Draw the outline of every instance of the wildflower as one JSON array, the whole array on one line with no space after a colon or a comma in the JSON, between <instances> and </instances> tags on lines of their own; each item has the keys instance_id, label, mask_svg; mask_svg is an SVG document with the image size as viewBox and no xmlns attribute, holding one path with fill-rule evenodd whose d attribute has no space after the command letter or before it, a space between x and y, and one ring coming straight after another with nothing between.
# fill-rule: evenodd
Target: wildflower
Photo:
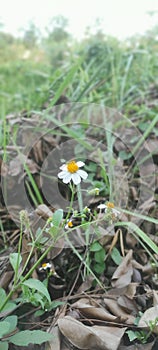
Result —
<instances>
[{"instance_id":1,"label":"wildflower","mask_svg":"<svg viewBox=\"0 0 158 350\"><path fill-rule=\"evenodd\" d=\"M83 213L90 213L91 211L91 209L89 207L85 206L83 210Z\"/></svg>"},{"instance_id":2,"label":"wildflower","mask_svg":"<svg viewBox=\"0 0 158 350\"><path fill-rule=\"evenodd\" d=\"M88 191L89 196L90 195L94 195L98 196L100 191L99 188L95 187L97 188L94 188Z\"/></svg>"},{"instance_id":3,"label":"wildflower","mask_svg":"<svg viewBox=\"0 0 158 350\"><path fill-rule=\"evenodd\" d=\"M101 212L105 212L107 208L108 207L104 204L101 204L96 207L101 210L99 211Z\"/></svg>"},{"instance_id":4,"label":"wildflower","mask_svg":"<svg viewBox=\"0 0 158 350\"><path fill-rule=\"evenodd\" d=\"M65 225L65 229L68 229L73 227L73 224L72 220L68 220L67 224Z\"/></svg>"},{"instance_id":5,"label":"wildflower","mask_svg":"<svg viewBox=\"0 0 158 350\"><path fill-rule=\"evenodd\" d=\"M19 215L20 217L20 222L27 227L28 225L29 227L29 219L28 212L25 210L21 210Z\"/></svg>"},{"instance_id":6,"label":"wildflower","mask_svg":"<svg viewBox=\"0 0 158 350\"><path fill-rule=\"evenodd\" d=\"M43 263L41 267L40 266L39 271L46 270L50 270L52 268L52 264L50 263Z\"/></svg>"},{"instance_id":7,"label":"wildflower","mask_svg":"<svg viewBox=\"0 0 158 350\"><path fill-rule=\"evenodd\" d=\"M108 202L107 205L103 204L98 205L97 208L100 209L100 212L105 213L109 213L111 212L114 217L115 218L119 217L120 213L119 211L114 208L114 203L110 202Z\"/></svg>"},{"instance_id":8,"label":"wildflower","mask_svg":"<svg viewBox=\"0 0 158 350\"><path fill-rule=\"evenodd\" d=\"M81 182L81 178L85 180L86 180L88 175L84 170L80 170L80 167L84 166L86 164L81 161L76 162L73 160L63 165L59 168L62 170L58 175L58 178L61 179L66 184L70 183L71 179L75 185L77 185Z\"/></svg>"}]
</instances>

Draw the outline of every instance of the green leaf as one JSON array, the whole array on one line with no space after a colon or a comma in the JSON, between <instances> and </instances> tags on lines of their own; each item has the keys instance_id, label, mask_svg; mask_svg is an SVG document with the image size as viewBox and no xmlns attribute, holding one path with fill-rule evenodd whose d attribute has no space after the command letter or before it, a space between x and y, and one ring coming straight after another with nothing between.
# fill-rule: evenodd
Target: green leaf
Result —
<instances>
[{"instance_id":1,"label":"green leaf","mask_svg":"<svg viewBox=\"0 0 158 350\"><path fill-rule=\"evenodd\" d=\"M34 289L36 290L45 296L49 302L50 304L51 302L51 301L49 293L47 289L44 284L40 281L39 280L30 278L31 279L29 279L26 281L22 283L24 285L30 288L30 289Z\"/></svg>"},{"instance_id":2,"label":"green leaf","mask_svg":"<svg viewBox=\"0 0 158 350\"><path fill-rule=\"evenodd\" d=\"M9 339L10 342L18 346L27 346L31 343L32 344L40 344L44 342L51 341L53 337L53 335L39 330L30 331L28 330L24 330L26 331L22 331L18 333L17 333L11 337Z\"/></svg>"},{"instance_id":3,"label":"green leaf","mask_svg":"<svg viewBox=\"0 0 158 350\"><path fill-rule=\"evenodd\" d=\"M6 323L7 322L9 322L10 326L9 329L9 333L15 330L15 327L16 329L18 319L16 315L12 315L5 318Z\"/></svg>"},{"instance_id":4,"label":"green leaf","mask_svg":"<svg viewBox=\"0 0 158 350\"><path fill-rule=\"evenodd\" d=\"M10 301L9 300L7 304L5 304L5 305L2 309L2 307L4 304L6 300L6 296L7 298L5 290L2 288L0 288L0 311L2 312L7 311L5 312L10 311L11 311L15 309L16 308L16 304Z\"/></svg>"},{"instance_id":5,"label":"green leaf","mask_svg":"<svg viewBox=\"0 0 158 350\"><path fill-rule=\"evenodd\" d=\"M134 331L130 330L129 329L126 333L128 334L129 339L131 342L136 339L137 339L137 335Z\"/></svg>"},{"instance_id":6,"label":"green leaf","mask_svg":"<svg viewBox=\"0 0 158 350\"><path fill-rule=\"evenodd\" d=\"M60 85L53 98L48 108L52 107L57 101L65 89L71 82L76 72L81 64L81 60L79 60L78 63L73 66L72 67L68 73L65 79Z\"/></svg>"},{"instance_id":7,"label":"green leaf","mask_svg":"<svg viewBox=\"0 0 158 350\"><path fill-rule=\"evenodd\" d=\"M140 229L137 225L132 222L121 222L114 224L117 226L125 226L129 227L131 231L133 230L148 246L152 249L154 253L158 254L158 247L150 238L145 232ZM140 217L142 216L137 216ZM157 224L157 219L156 222Z\"/></svg>"},{"instance_id":8,"label":"green leaf","mask_svg":"<svg viewBox=\"0 0 158 350\"><path fill-rule=\"evenodd\" d=\"M94 252L99 251L103 248L102 247L100 243L96 241L92 243L90 247L90 251Z\"/></svg>"},{"instance_id":9,"label":"green leaf","mask_svg":"<svg viewBox=\"0 0 158 350\"><path fill-rule=\"evenodd\" d=\"M1 307L4 303L6 299L6 293L4 289L2 288L0 288L0 309Z\"/></svg>"},{"instance_id":10,"label":"green leaf","mask_svg":"<svg viewBox=\"0 0 158 350\"><path fill-rule=\"evenodd\" d=\"M114 247L111 252L111 257L113 261L114 261L116 265L120 265L121 261L122 263L122 258L119 251L116 247Z\"/></svg>"},{"instance_id":11,"label":"green leaf","mask_svg":"<svg viewBox=\"0 0 158 350\"><path fill-rule=\"evenodd\" d=\"M0 340L0 350L8 350L9 346L8 342L1 342Z\"/></svg>"},{"instance_id":12,"label":"green leaf","mask_svg":"<svg viewBox=\"0 0 158 350\"><path fill-rule=\"evenodd\" d=\"M132 154L127 152L123 150L119 152L119 157L124 160L130 159L132 156Z\"/></svg>"},{"instance_id":13,"label":"green leaf","mask_svg":"<svg viewBox=\"0 0 158 350\"><path fill-rule=\"evenodd\" d=\"M5 312L9 311L7 312L14 310L16 308L16 304L12 302L8 302L3 308L4 309L1 309L2 305L1 304L0 310L1 312L4 311L2 312L7 311Z\"/></svg>"},{"instance_id":14,"label":"green leaf","mask_svg":"<svg viewBox=\"0 0 158 350\"><path fill-rule=\"evenodd\" d=\"M64 305L64 302L58 301L52 301L48 309L48 311L52 311L50 310L57 308L59 306Z\"/></svg>"},{"instance_id":15,"label":"green leaf","mask_svg":"<svg viewBox=\"0 0 158 350\"><path fill-rule=\"evenodd\" d=\"M105 257L105 250L103 248L99 251L95 252L94 258L96 262L100 263L101 265L104 261Z\"/></svg>"},{"instance_id":16,"label":"green leaf","mask_svg":"<svg viewBox=\"0 0 158 350\"><path fill-rule=\"evenodd\" d=\"M34 316L35 318L43 315L46 311L44 310L37 310L34 314Z\"/></svg>"},{"instance_id":17,"label":"green leaf","mask_svg":"<svg viewBox=\"0 0 158 350\"><path fill-rule=\"evenodd\" d=\"M9 333L10 323L5 321L1 321L0 324L0 338L1 338L8 333Z\"/></svg>"},{"instance_id":18,"label":"green leaf","mask_svg":"<svg viewBox=\"0 0 158 350\"><path fill-rule=\"evenodd\" d=\"M12 266L15 272L17 269L18 269L22 260L21 254L20 256L18 253L11 253L9 257L10 263Z\"/></svg>"},{"instance_id":19,"label":"green leaf","mask_svg":"<svg viewBox=\"0 0 158 350\"><path fill-rule=\"evenodd\" d=\"M53 219L52 222L53 220L53 224L55 227L59 227L59 226L63 218L63 210L61 209L59 209L55 211L53 215Z\"/></svg>"},{"instance_id":20,"label":"green leaf","mask_svg":"<svg viewBox=\"0 0 158 350\"><path fill-rule=\"evenodd\" d=\"M96 273L101 274L104 272L105 268L105 263L99 264L100 263L96 264L95 263L94 269Z\"/></svg>"}]
</instances>

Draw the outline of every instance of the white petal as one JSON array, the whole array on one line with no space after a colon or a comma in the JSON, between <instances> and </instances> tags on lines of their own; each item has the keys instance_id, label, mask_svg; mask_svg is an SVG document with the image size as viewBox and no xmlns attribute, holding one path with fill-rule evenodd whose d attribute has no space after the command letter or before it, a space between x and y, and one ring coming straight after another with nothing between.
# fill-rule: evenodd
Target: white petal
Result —
<instances>
[{"instance_id":1,"label":"white petal","mask_svg":"<svg viewBox=\"0 0 158 350\"><path fill-rule=\"evenodd\" d=\"M106 209L108 207L104 204L101 204L97 206L97 208L102 209Z\"/></svg>"},{"instance_id":2,"label":"white petal","mask_svg":"<svg viewBox=\"0 0 158 350\"><path fill-rule=\"evenodd\" d=\"M64 165L60 166L60 169L63 170L67 171L67 164L62 164Z\"/></svg>"},{"instance_id":3,"label":"white petal","mask_svg":"<svg viewBox=\"0 0 158 350\"><path fill-rule=\"evenodd\" d=\"M60 172L58 175L59 180L60 179L64 178L67 174L67 172L65 171Z\"/></svg>"},{"instance_id":4,"label":"white petal","mask_svg":"<svg viewBox=\"0 0 158 350\"><path fill-rule=\"evenodd\" d=\"M81 182L81 179L78 173L76 172L77 173L73 173L72 176L72 180L76 186L77 185Z\"/></svg>"},{"instance_id":5,"label":"white petal","mask_svg":"<svg viewBox=\"0 0 158 350\"><path fill-rule=\"evenodd\" d=\"M66 174L63 179L63 183L67 184L71 181L72 175L71 173L66 173Z\"/></svg>"},{"instance_id":6,"label":"white petal","mask_svg":"<svg viewBox=\"0 0 158 350\"><path fill-rule=\"evenodd\" d=\"M76 163L79 168L85 165L85 163L81 161L80 161L76 162Z\"/></svg>"},{"instance_id":7,"label":"white petal","mask_svg":"<svg viewBox=\"0 0 158 350\"><path fill-rule=\"evenodd\" d=\"M80 170L80 168L77 172L78 175L85 180L87 179L88 175L84 170Z\"/></svg>"}]
</instances>

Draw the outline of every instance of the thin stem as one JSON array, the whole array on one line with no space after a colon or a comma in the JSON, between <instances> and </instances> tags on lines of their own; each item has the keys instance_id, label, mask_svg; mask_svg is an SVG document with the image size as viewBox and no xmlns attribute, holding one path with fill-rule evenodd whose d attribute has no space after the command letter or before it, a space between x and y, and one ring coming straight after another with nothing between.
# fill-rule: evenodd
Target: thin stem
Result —
<instances>
[{"instance_id":1,"label":"thin stem","mask_svg":"<svg viewBox=\"0 0 158 350\"><path fill-rule=\"evenodd\" d=\"M70 182L71 196L71 197L69 209L66 217L66 222L68 218L69 218L70 214L73 209L74 196L75 194L74 188L74 184L71 184Z\"/></svg>"},{"instance_id":2,"label":"thin stem","mask_svg":"<svg viewBox=\"0 0 158 350\"><path fill-rule=\"evenodd\" d=\"M69 239L67 233L65 233L65 237L68 243L73 251L79 259L86 267L87 271L92 275L100 287L104 290L106 289L104 287L98 278L96 276L91 269L87 264L86 261L84 261L82 257L73 245Z\"/></svg>"},{"instance_id":3,"label":"thin stem","mask_svg":"<svg viewBox=\"0 0 158 350\"><path fill-rule=\"evenodd\" d=\"M4 307L7 303L11 297L14 292L26 281L37 267L39 264L49 252L52 248L54 245L54 241L53 244L47 248L47 249L36 262L28 272L18 284L13 286L12 290L10 291L5 300L3 304L1 305L0 310L0 311L3 310Z\"/></svg>"},{"instance_id":4,"label":"thin stem","mask_svg":"<svg viewBox=\"0 0 158 350\"><path fill-rule=\"evenodd\" d=\"M23 227L23 223L21 220L20 229L20 234L18 246L18 253L16 265L14 279L14 286L15 286L18 280L18 274L20 261L21 253L20 255L21 251L22 243Z\"/></svg>"},{"instance_id":5,"label":"thin stem","mask_svg":"<svg viewBox=\"0 0 158 350\"><path fill-rule=\"evenodd\" d=\"M79 210L82 215L83 209L83 205L82 196L80 184L78 184L77 187L77 196L78 198Z\"/></svg>"}]
</instances>

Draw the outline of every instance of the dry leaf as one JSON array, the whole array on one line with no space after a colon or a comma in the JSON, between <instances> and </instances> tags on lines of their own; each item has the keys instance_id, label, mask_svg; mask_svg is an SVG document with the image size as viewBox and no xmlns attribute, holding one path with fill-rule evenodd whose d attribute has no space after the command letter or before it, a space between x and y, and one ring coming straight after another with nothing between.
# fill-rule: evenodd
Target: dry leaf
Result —
<instances>
[{"instance_id":1,"label":"dry leaf","mask_svg":"<svg viewBox=\"0 0 158 350\"><path fill-rule=\"evenodd\" d=\"M117 301L120 306L125 312L130 313L134 313L136 315L138 313L138 309L135 301L130 299L125 295L124 296L120 296Z\"/></svg>"},{"instance_id":2,"label":"dry leaf","mask_svg":"<svg viewBox=\"0 0 158 350\"><path fill-rule=\"evenodd\" d=\"M94 326L92 327L86 326L69 316L67 316L62 319L58 320L58 325L61 332L72 344L80 349L103 350L117 350L120 343L121 339L126 329L127 328L107 327Z\"/></svg>"},{"instance_id":3,"label":"dry leaf","mask_svg":"<svg viewBox=\"0 0 158 350\"><path fill-rule=\"evenodd\" d=\"M39 204L35 211L37 215L41 216L42 218L46 220L51 217L53 216L53 215L52 211L48 208L48 206L44 204L40 204L40 206Z\"/></svg>"},{"instance_id":4,"label":"dry leaf","mask_svg":"<svg viewBox=\"0 0 158 350\"><path fill-rule=\"evenodd\" d=\"M121 263L115 271L112 277L112 281L111 283L113 287L121 288L127 286L131 282L131 278L133 273L132 262L132 255L133 251L131 250L129 250L128 254L124 257Z\"/></svg>"},{"instance_id":5,"label":"dry leaf","mask_svg":"<svg viewBox=\"0 0 158 350\"><path fill-rule=\"evenodd\" d=\"M144 328L150 329L148 324L150 323L148 322L152 322L154 325L154 321L156 323L154 328L153 331L154 333L158 334L158 305L155 306L150 308L146 310L139 321L139 322L138 326ZM157 318L157 323L156 321Z\"/></svg>"},{"instance_id":6,"label":"dry leaf","mask_svg":"<svg viewBox=\"0 0 158 350\"><path fill-rule=\"evenodd\" d=\"M125 322L129 324L133 324L135 319L136 318L132 315L124 311L123 308L122 308L118 305L117 301L112 299L108 299L104 298L104 300L105 304L112 314L116 316L118 318L119 316L120 322Z\"/></svg>"},{"instance_id":7,"label":"dry leaf","mask_svg":"<svg viewBox=\"0 0 158 350\"><path fill-rule=\"evenodd\" d=\"M104 309L99 307L94 307L90 305L82 303L82 302L79 301L75 303L71 306L74 308L74 307L80 310L80 311L85 317L89 318L102 320L107 321L116 321L117 317L114 316Z\"/></svg>"},{"instance_id":8,"label":"dry leaf","mask_svg":"<svg viewBox=\"0 0 158 350\"><path fill-rule=\"evenodd\" d=\"M59 350L61 349L60 344L60 335L59 330L57 326L53 326L55 327L51 327L51 330L49 330L49 333L53 335L53 340L48 343L47 344L45 350Z\"/></svg>"}]
</instances>

